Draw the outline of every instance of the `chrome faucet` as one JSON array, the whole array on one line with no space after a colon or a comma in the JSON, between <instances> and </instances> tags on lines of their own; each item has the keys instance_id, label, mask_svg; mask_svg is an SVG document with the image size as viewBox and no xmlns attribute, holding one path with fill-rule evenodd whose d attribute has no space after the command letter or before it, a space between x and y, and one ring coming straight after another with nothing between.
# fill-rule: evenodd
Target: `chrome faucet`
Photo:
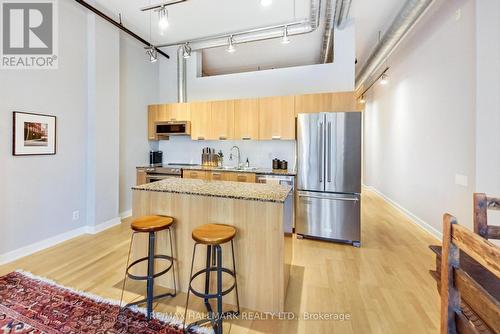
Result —
<instances>
[{"instance_id":1,"label":"chrome faucet","mask_svg":"<svg viewBox=\"0 0 500 334\"><path fill-rule=\"evenodd\" d=\"M237 168L241 168L241 158L240 151L239 147L235 145L235 146L232 147L230 151L231 152L230 155L230 160L233 160L233 156L232 152L235 147L237 150Z\"/></svg>"}]
</instances>

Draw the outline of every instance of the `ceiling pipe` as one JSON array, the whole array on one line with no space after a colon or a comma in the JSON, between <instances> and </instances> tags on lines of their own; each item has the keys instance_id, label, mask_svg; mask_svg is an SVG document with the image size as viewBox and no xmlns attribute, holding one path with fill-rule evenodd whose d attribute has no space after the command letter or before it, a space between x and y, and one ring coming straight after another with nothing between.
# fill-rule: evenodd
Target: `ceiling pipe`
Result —
<instances>
[{"instance_id":1,"label":"ceiling pipe","mask_svg":"<svg viewBox=\"0 0 500 334\"><path fill-rule=\"evenodd\" d=\"M118 22L113 19L101 11L86 2L82 0L75 0L75 1L95 14L99 16L113 25L131 36L147 46L152 46L152 44L143 38L133 32L127 28L123 26L121 22ZM162 55L168 59L170 58L168 54L159 49L155 47L158 53Z\"/></svg>"},{"instance_id":2,"label":"ceiling pipe","mask_svg":"<svg viewBox=\"0 0 500 334\"><path fill-rule=\"evenodd\" d=\"M177 54L177 74L178 102L181 103L187 102L186 89L186 60L184 57L184 49L182 45L178 47Z\"/></svg>"},{"instance_id":3,"label":"ceiling pipe","mask_svg":"<svg viewBox=\"0 0 500 334\"><path fill-rule=\"evenodd\" d=\"M320 63L325 63L333 61L333 41L334 35L333 30L334 12L335 14L334 7L334 0L327 0L326 4L325 21L325 29L323 37L322 47L320 57ZM337 2L336 9L338 4L339 0Z\"/></svg>"},{"instance_id":4,"label":"ceiling pipe","mask_svg":"<svg viewBox=\"0 0 500 334\"><path fill-rule=\"evenodd\" d=\"M351 5L352 1L350 0L337 0L336 2L335 13L335 17L336 27L341 30L345 28L348 18Z\"/></svg>"},{"instance_id":5,"label":"ceiling pipe","mask_svg":"<svg viewBox=\"0 0 500 334\"><path fill-rule=\"evenodd\" d=\"M367 61L363 66L359 72L356 79L356 91L360 90L365 83L379 68L383 64L396 48L399 44L420 19L434 1L435 0L407 0L406 4L403 7L391 24L389 28L383 36L379 43L369 56Z\"/></svg>"},{"instance_id":6,"label":"ceiling pipe","mask_svg":"<svg viewBox=\"0 0 500 334\"><path fill-rule=\"evenodd\" d=\"M311 0L310 9L310 16L308 20L294 21L281 24L238 31L231 32L199 38L187 40L183 40L165 44L156 45L157 48L175 46L189 43L193 51L224 46L228 45L228 38L233 37L234 44L239 44L283 37L283 30L286 25L288 28L288 35L290 36L306 34L314 31L319 27L320 18L321 4L322 0Z\"/></svg>"}]
</instances>

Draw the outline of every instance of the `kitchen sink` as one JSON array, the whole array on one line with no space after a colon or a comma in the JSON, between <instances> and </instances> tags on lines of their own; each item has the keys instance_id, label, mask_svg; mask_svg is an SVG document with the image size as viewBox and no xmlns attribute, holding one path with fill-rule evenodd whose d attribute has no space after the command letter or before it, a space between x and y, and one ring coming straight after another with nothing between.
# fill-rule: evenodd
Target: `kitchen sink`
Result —
<instances>
[{"instance_id":1,"label":"kitchen sink","mask_svg":"<svg viewBox=\"0 0 500 334\"><path fill-rule=\"evenodd\" d=\"M227 170L244 171L252 171L257 170L257 167L245 167L227 166L221 166L223 167L218 167L214 169L223 170Z\"/></svg>"}]
</instances>

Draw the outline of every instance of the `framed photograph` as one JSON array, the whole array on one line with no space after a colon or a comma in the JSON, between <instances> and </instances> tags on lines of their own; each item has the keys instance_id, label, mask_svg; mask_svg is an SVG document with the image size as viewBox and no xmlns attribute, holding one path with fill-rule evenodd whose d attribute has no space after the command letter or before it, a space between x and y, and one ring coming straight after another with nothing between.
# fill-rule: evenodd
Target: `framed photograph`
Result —
<instances>
[{"instance_id":1,"label":"framed photograph","mask_svg":"<svg viewBox=\"0 0 500 334\"><path fill-rule=\"evenodd\" d=\"M54 116L31 113L19 112L13 112L13 155L17 156L28 155L52 155L56 154L56 117Z\"/></svg>"}]
</instances>

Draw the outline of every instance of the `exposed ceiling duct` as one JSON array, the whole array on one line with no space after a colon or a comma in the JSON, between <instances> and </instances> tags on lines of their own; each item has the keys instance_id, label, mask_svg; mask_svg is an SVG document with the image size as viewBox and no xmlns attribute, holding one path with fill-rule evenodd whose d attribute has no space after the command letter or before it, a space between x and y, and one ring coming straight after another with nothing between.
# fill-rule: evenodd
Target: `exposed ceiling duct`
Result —
<instances>
[{"instance_id":1,"label":"exposed ceiling duct","mask_svg":"<svg viewBox=\"0 0 500 334\"><path fill-rule=\"evenodd\" d=\"M369 56L367 61L363 66L359 72L356 79L356 90L360 90L365 83L377 70L386 60L390 56L397 46L418 21L434 1L435 0L408 0L404 6L393 21L388 29L381 39L379 43Z\"/></svg>"},{"instance_id":2,"label":"exposed ceiling duct","mask_svg":"<svg viewBox=\"0 0 500 334\"><path fill-rule=\"evenodd\" d=\"M325 29L323 37L322 47L320 57L320 63L325 63L333 61L333 40L334 36L333 31L334 9L334 0L327 0L326 4L325 13Z\"/></svg>"},{"instance_id":3,"label":"exposed ceiling duct","mask_svg":"<svg viewBox=\"0 0 500 334\"><path fill-rule=\"evenodd\" d=\"M178 102L181 103L187 102L187 98L186 93L187 93L186 86L186 59L184 56L184 46L182 45L178 47L177 54L177 68L178 98Z\"/></svg>"},{"instance_id":4,"label":"exposed ceiling duct","mask_svg":"<svg viewBox=\"0 0 500 334\"><path fill-rule=\"evenodd\" d=\"M310 15L309 19L284 23L271 26L261 27L241 31L237 31L199 38L187 40L178 41L170 43L155 45L157 48L174 46L189 43L193 51L224 46L228 45L228 38L232 38L234 44L239 44L277 38L282 38L284 29L287 29L288 36L300 35L310 33L316 30L319 25L322 0L311 0L310 9Z\"/></svg>"},{"instance_id":5,"label":"exposed ceiling duct","mask_svg":"<svg viewBox=\"0 0 500 334\"><path fill-rule=\"evenodd\" d=\"M335 14L335 23L337 28L340 29L344 29L346 25L348 18L351 6L351 0L338 0L336 1Z\"/></svg>"}]
</instances>

